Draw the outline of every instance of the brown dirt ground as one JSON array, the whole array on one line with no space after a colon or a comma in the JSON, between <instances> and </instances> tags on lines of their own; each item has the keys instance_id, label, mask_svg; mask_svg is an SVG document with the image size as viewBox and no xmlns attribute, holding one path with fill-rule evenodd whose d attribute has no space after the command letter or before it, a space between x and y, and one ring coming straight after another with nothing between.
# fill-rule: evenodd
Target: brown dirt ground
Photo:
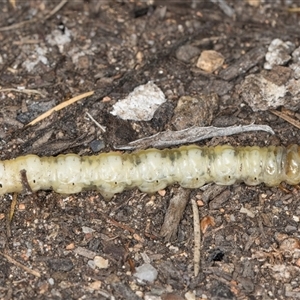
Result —
<instances>
[{"instance_id":1,"label":"brown dirt ground","mask_svg":"<svg viewBox=\"0 0 300 300\"><path fill-rule=\"evenodd\" d=\"M263 61L256 62L249 69L228 80L222 79L215 74L208 76L195 68L195 57L185 62L177 58L176 52L181 45L194 45L199 51L213 49L222 53L228 67L250 50L268 46L274 38L291 41L299 47L299 14L285 11L285 1L264 1L258 6L250 6L246 0L226 1L235 10L235 16L229 17L215 4L209 1L155 1L154 5L148 5L146 1L114 1L82 0L70 1L50 17L46 17L60 1L24 1L10 1L0 0L0 85L2 89L22 87L42 92L45 96L9 91L1 91L0 134L0 159L8 159L29 153L41 155L55 155L65 153L92 154L90 142L104 140L106 152L115 146L168 129L173 129L170 117L180 96L216 92L219 97L218 108L212 118L212 124L219 125L248 124L252 122L272 126L275 136L259 132L214 139L199 144L266 145L286 145L299 142L299 130L267 111L254 113L239 97L238 86L246 75L261 71ZM199 276L193 277L194 224L191 204L187 205L175 239L167 241L159 235L169 201L178 191L178 185L166 188L166 194L147 195L135 190L126 191L106 203L96 191L84 192L68 197L44 190L33 195L20 195L12 221L8 222L7 217L11 204L11 195L1 196L0 213L0 250L2 254L0 260L0 299L185 299L209 299L300 299L299 220L298 190L290 186L288 193L276 187L270 188L263 185L252 187L237 183L216 193L217 185L209 186L211 194L199 209L200 220L209 215L215 219L215 225L207 229L201 240L201 266ZM120 120L109 113L114 103L125 96L136 87L152 80L163 90L170 104L153 122L133 122ZM71 97L93 90L96 94L56 113L34 126L23 128L27 123L41 113ZM147 255L159 274L155 283L140 285L133 276L134 269L143 263L143 254ZM56 31L63 36L71 32L70 41L63 46L52 45L50 35ZM109 260L109 267L105 269L93 268L88 263L95 254ZM86 111L108 129L104 134L86 115ZM199 200L202 196L202 190L193 190L189 198ZM40 277L25 271L22 265L40 273ZM21 26L1 28L26 21ZM242 213L240 208L246 208L249 213ZM77 254L82 247L85 253Z\"/></svg>"}]
</instances>

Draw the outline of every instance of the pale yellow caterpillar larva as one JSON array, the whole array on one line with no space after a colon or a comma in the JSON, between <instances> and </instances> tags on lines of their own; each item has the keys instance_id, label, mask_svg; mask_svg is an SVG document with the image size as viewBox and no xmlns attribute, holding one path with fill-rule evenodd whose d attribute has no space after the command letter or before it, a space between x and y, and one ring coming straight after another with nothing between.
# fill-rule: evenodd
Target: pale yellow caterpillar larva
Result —
<instances>
[{"instance_id":1,"label":"pale yellow caterpillar larva","mask_svg":"<svg viewBox=\"0 0 300 300\"><path fill-rule=\"evenodd\" d=\"M200 147L193 145L178 148L161 150L151 149L134 152L130 154L115 152L105 153L94 156L79 156L75 154L60 155L56 157L39 157L35 155L28 155L9 160L0 161L0 194L15 192L22 192L24 188L21 173L25 171L27 180L32 191L52 189L57 192L66 194L77 193L86 189L97 189L106 199L129 188L137 187L144 192L154 192L174 183L179 183L182 187L191 188L197 188L202 186L206 183L212 182L222 185L229 185L240 181L250 185L256 185L260 183L264 183L269 186L275 186L284 181L292 185L300 183L300 147L293 145L287 148L279 146L261 147L233 147L228 145L212 147Z\"/></svg>"}]
</instances>

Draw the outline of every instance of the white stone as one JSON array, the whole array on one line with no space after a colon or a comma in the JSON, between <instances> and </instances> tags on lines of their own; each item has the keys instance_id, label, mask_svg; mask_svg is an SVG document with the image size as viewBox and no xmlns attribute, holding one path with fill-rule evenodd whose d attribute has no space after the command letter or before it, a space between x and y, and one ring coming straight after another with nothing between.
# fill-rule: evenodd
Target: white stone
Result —
<instances>
[{"instance_id":1,"label":"white stone","mask_svg":"<svg viewBox=\"0 0 300 300\"><path fill-rule=\"evenodd\" d=\"M119 117L124 120L147 121L151 120L155 112L160 105L166 101L164 93L152 82L148 82L147 84L136 87L133 92L129 94L127 98L118 101L113 107L111 114Z\"/></svg>"},{"instance_id":2,"label":"white stone","mask_svg":"<svg viewBox=\"0 0 300 300\"><path fill-rule=\"evenodd\" d=\"M136 272L134 275L138 280L141 283L148 283L146 282L152 283L156 280L158 273L156 269L150 264L148 263L146 263L136 268Z\"/></svg>"},{"instance_id":3,"label":"white stone","mask_svg":"<svg viewBox=\"0 0 300 300\"><path fill-rule=\"evenodd\" d=\"M100 256L95 256L94 258L94 262L96 266L100 269L104 269L108 268L109 264L109 261Z\"/></svg>"}]
</instances>

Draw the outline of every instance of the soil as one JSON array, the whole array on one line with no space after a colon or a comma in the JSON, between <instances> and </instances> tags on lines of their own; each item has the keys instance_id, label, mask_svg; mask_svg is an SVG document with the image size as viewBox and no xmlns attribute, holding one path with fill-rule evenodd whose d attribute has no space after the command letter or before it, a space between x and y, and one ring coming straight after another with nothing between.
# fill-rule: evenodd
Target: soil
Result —
<instances>
[{"instance_id":1,"label":"soil","mask_svg":"<svg viewBox=\"0 0 300 300\"><path fill-rule=\"evenodd\" d=\"M299 129L268 111L253 111L242 99L241 85L247 75L261 73L268 47L274 38L289 41L299 48L299 12L288 11L287 6L296 8L298 1L157 1L151 2L134 0L112 1L83 0L69 1L1 1L0 8L0 84L1 88L0 135L1 159L9 159L31 153L39 155L54 155L72 152L82 155L94 154L104 144L103 152L111 151L116 146L166 130L175 130L174 110L181 96L199 97L207 101L201 106L208 110L207 114L202 112L198 125L226 126L252 123L270 125L276 135L263 132L244 133L202 141L199 145L287 145L299 142ZM299 193L295 186L267 187L263 184L253 187L241 183L221 188L214 184L206 188L184 192L177 184L150 196L134 189L114 196L111 201L106 201L94 190L67 196L48 191L18 195L11 222L8 216L12 209L12 195L1 195L0 215L0 299L296 299L300 298L299 278L300 272L300 207L297 201ZM113 104L127 96L136 86L152 81L166 94L167 102L149 122L126 121L110 114ZM170 200L179 193L189 199L175 234L162 234L162 228ZM202 230L200 260L200 273L194 277L194 227L191 200L195 200L198 205ZM216 50L226 59L221 68L209 74L196 67L198 57L203 50ZM95 94L58 111L33 126L24 126L42 113L70 98L91 91ZM157 271L157 278L152 282L139 282L134 275L137 268L148 261ZM293 119L299 117L300 105L293 105ZM105 133L88 117L87 112L106 129ZM234 15L223 9L221 3L229 5ZM279 73L277 80L286 82ZM59 3L64 4L56 10L52 11ZM207 102L214 98L214 105Z\"/></svg>"}]
</instances>

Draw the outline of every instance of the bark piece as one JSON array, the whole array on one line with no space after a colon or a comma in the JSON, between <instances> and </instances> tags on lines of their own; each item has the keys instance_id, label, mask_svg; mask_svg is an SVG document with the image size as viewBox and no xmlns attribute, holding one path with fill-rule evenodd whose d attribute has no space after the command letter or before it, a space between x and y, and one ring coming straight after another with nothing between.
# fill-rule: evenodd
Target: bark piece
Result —
<instances>
[{"instance_id":1,"label":"bark piece","mask_svg":"<svg viewBox=\"0 0 300 300\"><path fill-rule=\"evenodd\" d=\"M190 191L190 190L182 188L179 188L177 192L171 200L167 211L165 217L164 222L161 228L160 235L164 237L165 237L165 241L168 241L176 238L179 223L182 217L184 211L189 199Z\"/></svg>"},{"instance_id":2,"label":"bark piece","mask_svg":"<svg viewBox=\"0 0 300 300\"><path fill-rule=\"evenodd\" d=\"M219 74L220 77L225 80L231 80L235 78L240 75L245 74L248 70L256 65L264 58L266 53L266 49L263 47L258 47L260 48L255 48L251 50L244 55L240 58L234 63L227 68L221 71Z\"/></svg>"}]
</instances>

